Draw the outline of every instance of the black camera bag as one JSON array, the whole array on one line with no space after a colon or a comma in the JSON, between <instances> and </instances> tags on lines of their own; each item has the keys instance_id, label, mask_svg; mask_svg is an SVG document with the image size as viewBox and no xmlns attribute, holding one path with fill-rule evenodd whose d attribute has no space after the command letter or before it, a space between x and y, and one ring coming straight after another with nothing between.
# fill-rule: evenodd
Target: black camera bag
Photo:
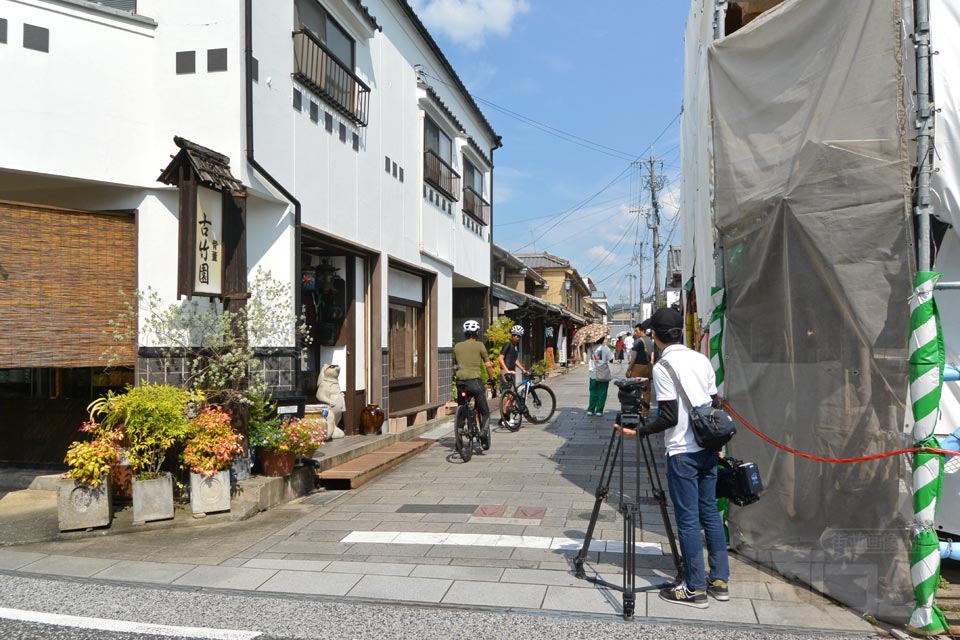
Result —
<instances>
[{"instance_id":1,"label":"black camera bag","mask_svg":"<svg viewBox=\"0 0 960 640\"><path fill-rule=\"evenodd\" d=\"M719 461L717 470L718 474L716 493L717 498L726 498L738 506L744 506L758 501L763 488L762 480L757 465L751 462L742 462L732 457L721 457Z\"/></svg>"}]
</instances>

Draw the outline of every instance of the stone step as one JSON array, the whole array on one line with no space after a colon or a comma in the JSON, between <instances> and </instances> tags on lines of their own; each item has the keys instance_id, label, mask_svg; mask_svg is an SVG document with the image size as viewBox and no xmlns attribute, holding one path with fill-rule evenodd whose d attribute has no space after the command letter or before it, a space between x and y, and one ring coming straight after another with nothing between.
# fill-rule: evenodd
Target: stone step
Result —
<instances>
[{"instance_id":1,"label":"stone step","mask_svg":"<svg viewBox=\"0 0 960 640\"><path fill-rule=\"evenodd\" d=\"M364 455L329 469L319 472L318 476L322 485L331 489L353 489L362 485L392 468L430 446L435 441L422 438L415 438L407 441L397 442L376 452Z\"/></svg>"}]
</instances>

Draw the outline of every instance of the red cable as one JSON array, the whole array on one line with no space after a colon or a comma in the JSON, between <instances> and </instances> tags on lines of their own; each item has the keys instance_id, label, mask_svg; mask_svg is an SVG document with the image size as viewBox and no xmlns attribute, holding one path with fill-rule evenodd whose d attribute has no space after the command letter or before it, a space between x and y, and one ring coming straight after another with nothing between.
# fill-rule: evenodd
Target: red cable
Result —
<instances>
[{"instance_id":1,"label":"red cable","mask_svg":"<svg viewBox=\"0 0 960 640\"><path fill-rule=\"evenodd\" d=\"M805 453L779 443L762 433L750 424L731 407L728 402L723 402L724 407L740 422L756 435L768 443L780 449L797 456L817 461L831 463L852 463L868 461L910 453L924 452L955 456L960 455L960 453L943 449L927 447L915 447L895 450L873 455L848 458L829 458Z\"/></svg>"}]
</instances>

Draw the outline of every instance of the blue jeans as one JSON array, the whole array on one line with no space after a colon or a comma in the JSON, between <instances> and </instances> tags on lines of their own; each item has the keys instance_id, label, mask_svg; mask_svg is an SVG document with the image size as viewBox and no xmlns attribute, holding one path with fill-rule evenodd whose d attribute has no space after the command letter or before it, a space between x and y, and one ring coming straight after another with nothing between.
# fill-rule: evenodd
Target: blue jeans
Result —
<instances>
[{"instance_id":1,"label":"blue jeans","mask_svg":"<svg viewBox=\"0 0 960 640\"><path fill-rule=\"evenodd\" d=\"M717 452L700 451L693 453L671 454L668 459L668 486L674 507L680 547L684 563L686 586L693 590L704 590L707 585L703 557L703 546L700 532L701 526L705 534L710 572L709 581L729 579L729 566L724 529L716 503L716 489L718 456Z\"/></svg>"}]
</instances>

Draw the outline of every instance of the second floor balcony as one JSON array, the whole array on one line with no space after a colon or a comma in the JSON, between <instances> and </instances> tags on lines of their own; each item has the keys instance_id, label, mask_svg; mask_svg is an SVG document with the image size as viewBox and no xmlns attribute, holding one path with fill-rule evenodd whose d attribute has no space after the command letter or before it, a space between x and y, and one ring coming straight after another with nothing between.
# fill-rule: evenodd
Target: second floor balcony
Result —
<instances>
[{"instance_id":1,"label":"second floor balcony","mask_svg":"<svg viewBox=\"0 0 960 640\"><path fill-rule=\"evenodd\" d=\"M490 222L490 205L479 193L469 186L465 186L463 190L463 201L462 205L463 211L484 226L488 226Z\"/></svg>"},{"instance_id":2,"label":"second floor balcony","mask_svg":"<svg viewBox=\"0 0 960 640\"><path fill-rule=\"evenodd\" d=\"M314 92L337 111L359 126L366 126L368 122L370 88L349 69L340 62L324 44L304 27L293 33L295 65L294 78Z\"/></svg>"},{"instance_id":3,"label":"second floor balcony","mask_svg":"<svg viewBox=\"0 0 960 640\"><path fill-rule=\"evenodd\" d=\"M429 148L424 154L424 180L453 201L459 201L460 180L461 176L436 153Z\"/></svg>"}]
</instances>

